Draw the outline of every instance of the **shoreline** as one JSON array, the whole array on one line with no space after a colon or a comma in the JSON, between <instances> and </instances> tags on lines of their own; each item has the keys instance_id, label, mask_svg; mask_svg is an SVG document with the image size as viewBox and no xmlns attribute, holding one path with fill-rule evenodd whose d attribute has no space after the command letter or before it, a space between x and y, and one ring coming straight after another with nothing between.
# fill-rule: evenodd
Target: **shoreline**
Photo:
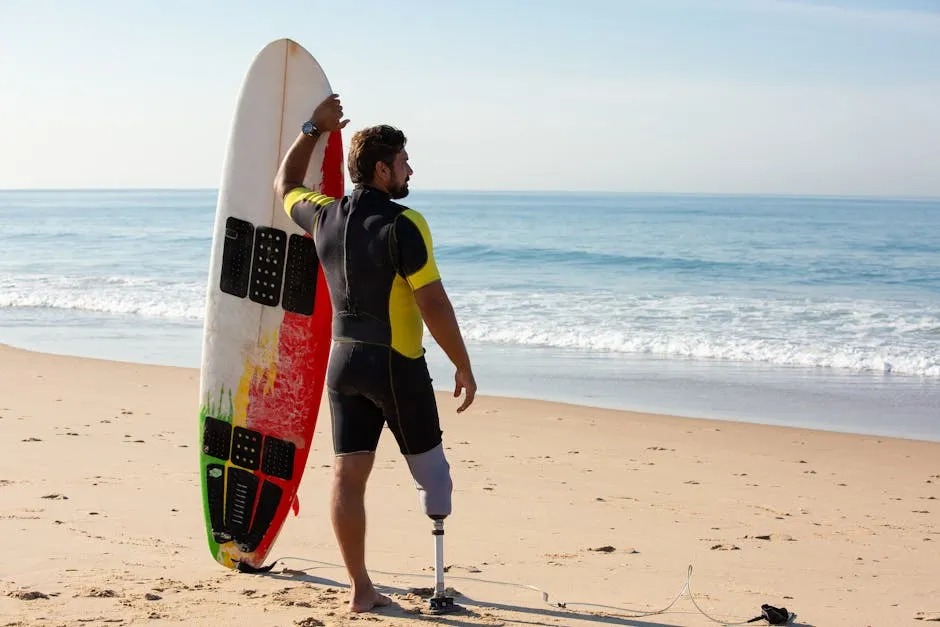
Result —
<instances>
[{"instance_id":1,"label":"shoreline","mask_svg":"<svg viewBox=\"0 0 940 627\"><path fill-rule=\"evenodd\" d=\"M676 412L654 407L633 406L610 398L592 404L589 400L578 400L570 398L571 394L556 394L557 398L545 398L536 394L498 393L478 394L478 398L489 398L497 401L547 403L588 411L606 411L700 421L712 421L719 424L734 424L753 425L865 437L874 437L932 443L940 443L940 434L936 437L905 435L831 427L812 426L791 424L784 420L748 420L732 416L710 415L706 412ZM177 368L194 372L198 377L199 368L194 366L175 365L151 362L135 362L130 360L107 357L98 357L75 353L61 353L33 349L6 343L0 341L0 350L9 349L35 354L138 366L161 368ZM447 386L438 386L438 375L442 372L449 373L450 365L434 344L435 352L428 351L428 360L435 382L435 391L449 399ZM717 364L705 364L703 368L748 369L752 364L730 364L721 362ZM647 359L653 363L660 361L668 364L669 359L640 357L639 360ZM910 383L921 382L917 377L910 377ZM853 376L864 377L866 373L852 373ZM483 377L478 373L477 377L482 386ZM486 360L481 360L486 368ZM649 375L654 380L657 375Z\"/></svg>"},{"instance_id":2,"label":"shoreline","mask_svg":"<svg viewBox=\"0 0 940 627\"><path fill-rule=\"evenodd\" d=\"M497 402L546 404L549 410L551 406L565 407L572 410L612 412L635 416L639 415L670 419L712 422L718 425L723 424L749 425L861 437L902 440L916 442L936 443L940 441L927 438L909 437L876 433L819 428L706 416L681 414L582 402L571 400L559 400L509 394L477 394L478 399L486 398ZM193 372L198 377L199 367L137 362L126 360L65 353L57 353L24 348L0 342L0 350L9 349L33 354L109 363L157 368L170 368ZM439 400L442 396L445 403L449 401L448 389L435 387ZM432 369L436 364L431 360Z\"/></svg>"}]
</instances>

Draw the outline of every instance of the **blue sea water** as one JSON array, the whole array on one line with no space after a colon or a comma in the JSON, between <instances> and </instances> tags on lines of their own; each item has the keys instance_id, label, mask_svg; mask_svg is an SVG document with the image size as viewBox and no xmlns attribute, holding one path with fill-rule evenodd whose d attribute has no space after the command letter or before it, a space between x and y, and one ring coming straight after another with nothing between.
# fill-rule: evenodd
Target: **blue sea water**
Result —
<instances>
[{"instance_id":1,"label":"blue sea water","mask_svg":"<svg viewBox=\"0 0 940 627\"><path fill-rule=\"evenodd\" d=\"M437 260L468 341L482 393L549 399L598 406L940 440L940 200L560 193L435 192L416 190L403 202L424 213L432 229ZM37 350L133 361L198 367L210 243L216 200L215 190L126 190L118 191L3 191L0 199L0 342ZM426 335L434 384L446 390L453 374L438 346Z\"/></svg>"}]
</instances>

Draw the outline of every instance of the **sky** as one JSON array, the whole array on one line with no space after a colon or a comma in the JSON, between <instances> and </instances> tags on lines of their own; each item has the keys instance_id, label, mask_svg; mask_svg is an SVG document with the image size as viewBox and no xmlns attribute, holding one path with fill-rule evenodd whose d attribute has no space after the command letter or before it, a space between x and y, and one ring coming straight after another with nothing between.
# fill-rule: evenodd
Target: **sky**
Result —
<instances>
[{"instance_id":1,"label":"sky","mask_svg":"<svg viewBox=\"0 0 940 627\"><path fill-rule=\"evenodd\" d=\"M289 36L315 55L343 102L351 130L376 123L392 123L407 133L413 189L606 191L940 197L940 0L347 0L330 2L289 0L0 0L0 189L69 188L217 188L239 86L255 55L270 41Z\"/></svg>"}]
</instances>

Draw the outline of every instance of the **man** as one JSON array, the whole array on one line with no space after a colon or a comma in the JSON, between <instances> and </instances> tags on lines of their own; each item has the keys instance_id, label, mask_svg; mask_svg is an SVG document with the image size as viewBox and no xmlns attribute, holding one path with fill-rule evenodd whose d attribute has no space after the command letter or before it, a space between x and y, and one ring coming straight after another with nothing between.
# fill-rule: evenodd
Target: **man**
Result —
<instances>
[{"instance_id":1,"label":"man","mask_svg":"<svg viewBox=\"0 0 940 627\"><path fill-rule=\"evenodd\" d=\"M346 128L339 96L333 95L319 104L286 154L275 179L275 192L292 219L313 237L333 304L333 340L326 381L331 412L335 458L331 503L331 521L351 582L350 610L360 613L391 602L376 591L365 567L365 488L383 426L392 432L414 478L425 514L438 521L450 514L452 485L449 465L444 455L438 412L422 345L423 321L456 368L454 397L465 396L456 412L463 412L474 400L476 386L469 359L451 303L443 287L434 258L430 230L420 213L392 201L407 196L410 169L403 132L385 125L362 129L351 138L347 169L356 189L349 195L335 200L303 187L303 177L320 134Z\"/></svg>"}]
</instances>

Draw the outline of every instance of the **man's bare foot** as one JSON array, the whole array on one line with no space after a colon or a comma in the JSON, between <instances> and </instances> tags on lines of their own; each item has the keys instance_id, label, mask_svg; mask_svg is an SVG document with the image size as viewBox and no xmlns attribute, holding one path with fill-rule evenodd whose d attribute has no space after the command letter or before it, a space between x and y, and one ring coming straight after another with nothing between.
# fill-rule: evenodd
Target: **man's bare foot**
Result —
<instances>
[{"instance_id":1,"label":"man's bare foot","mask_svg":"<svg viewBox=\"0 0 940 627\"><path fill-rule=\"evenodd\" d=\"M392 603L390 598L377 592L374 587L371 586L362 593L354 592L351 600L349 606L350 611L359 613L369 611L375 607L386 606Z\"/></svg>"}]
</instances>

